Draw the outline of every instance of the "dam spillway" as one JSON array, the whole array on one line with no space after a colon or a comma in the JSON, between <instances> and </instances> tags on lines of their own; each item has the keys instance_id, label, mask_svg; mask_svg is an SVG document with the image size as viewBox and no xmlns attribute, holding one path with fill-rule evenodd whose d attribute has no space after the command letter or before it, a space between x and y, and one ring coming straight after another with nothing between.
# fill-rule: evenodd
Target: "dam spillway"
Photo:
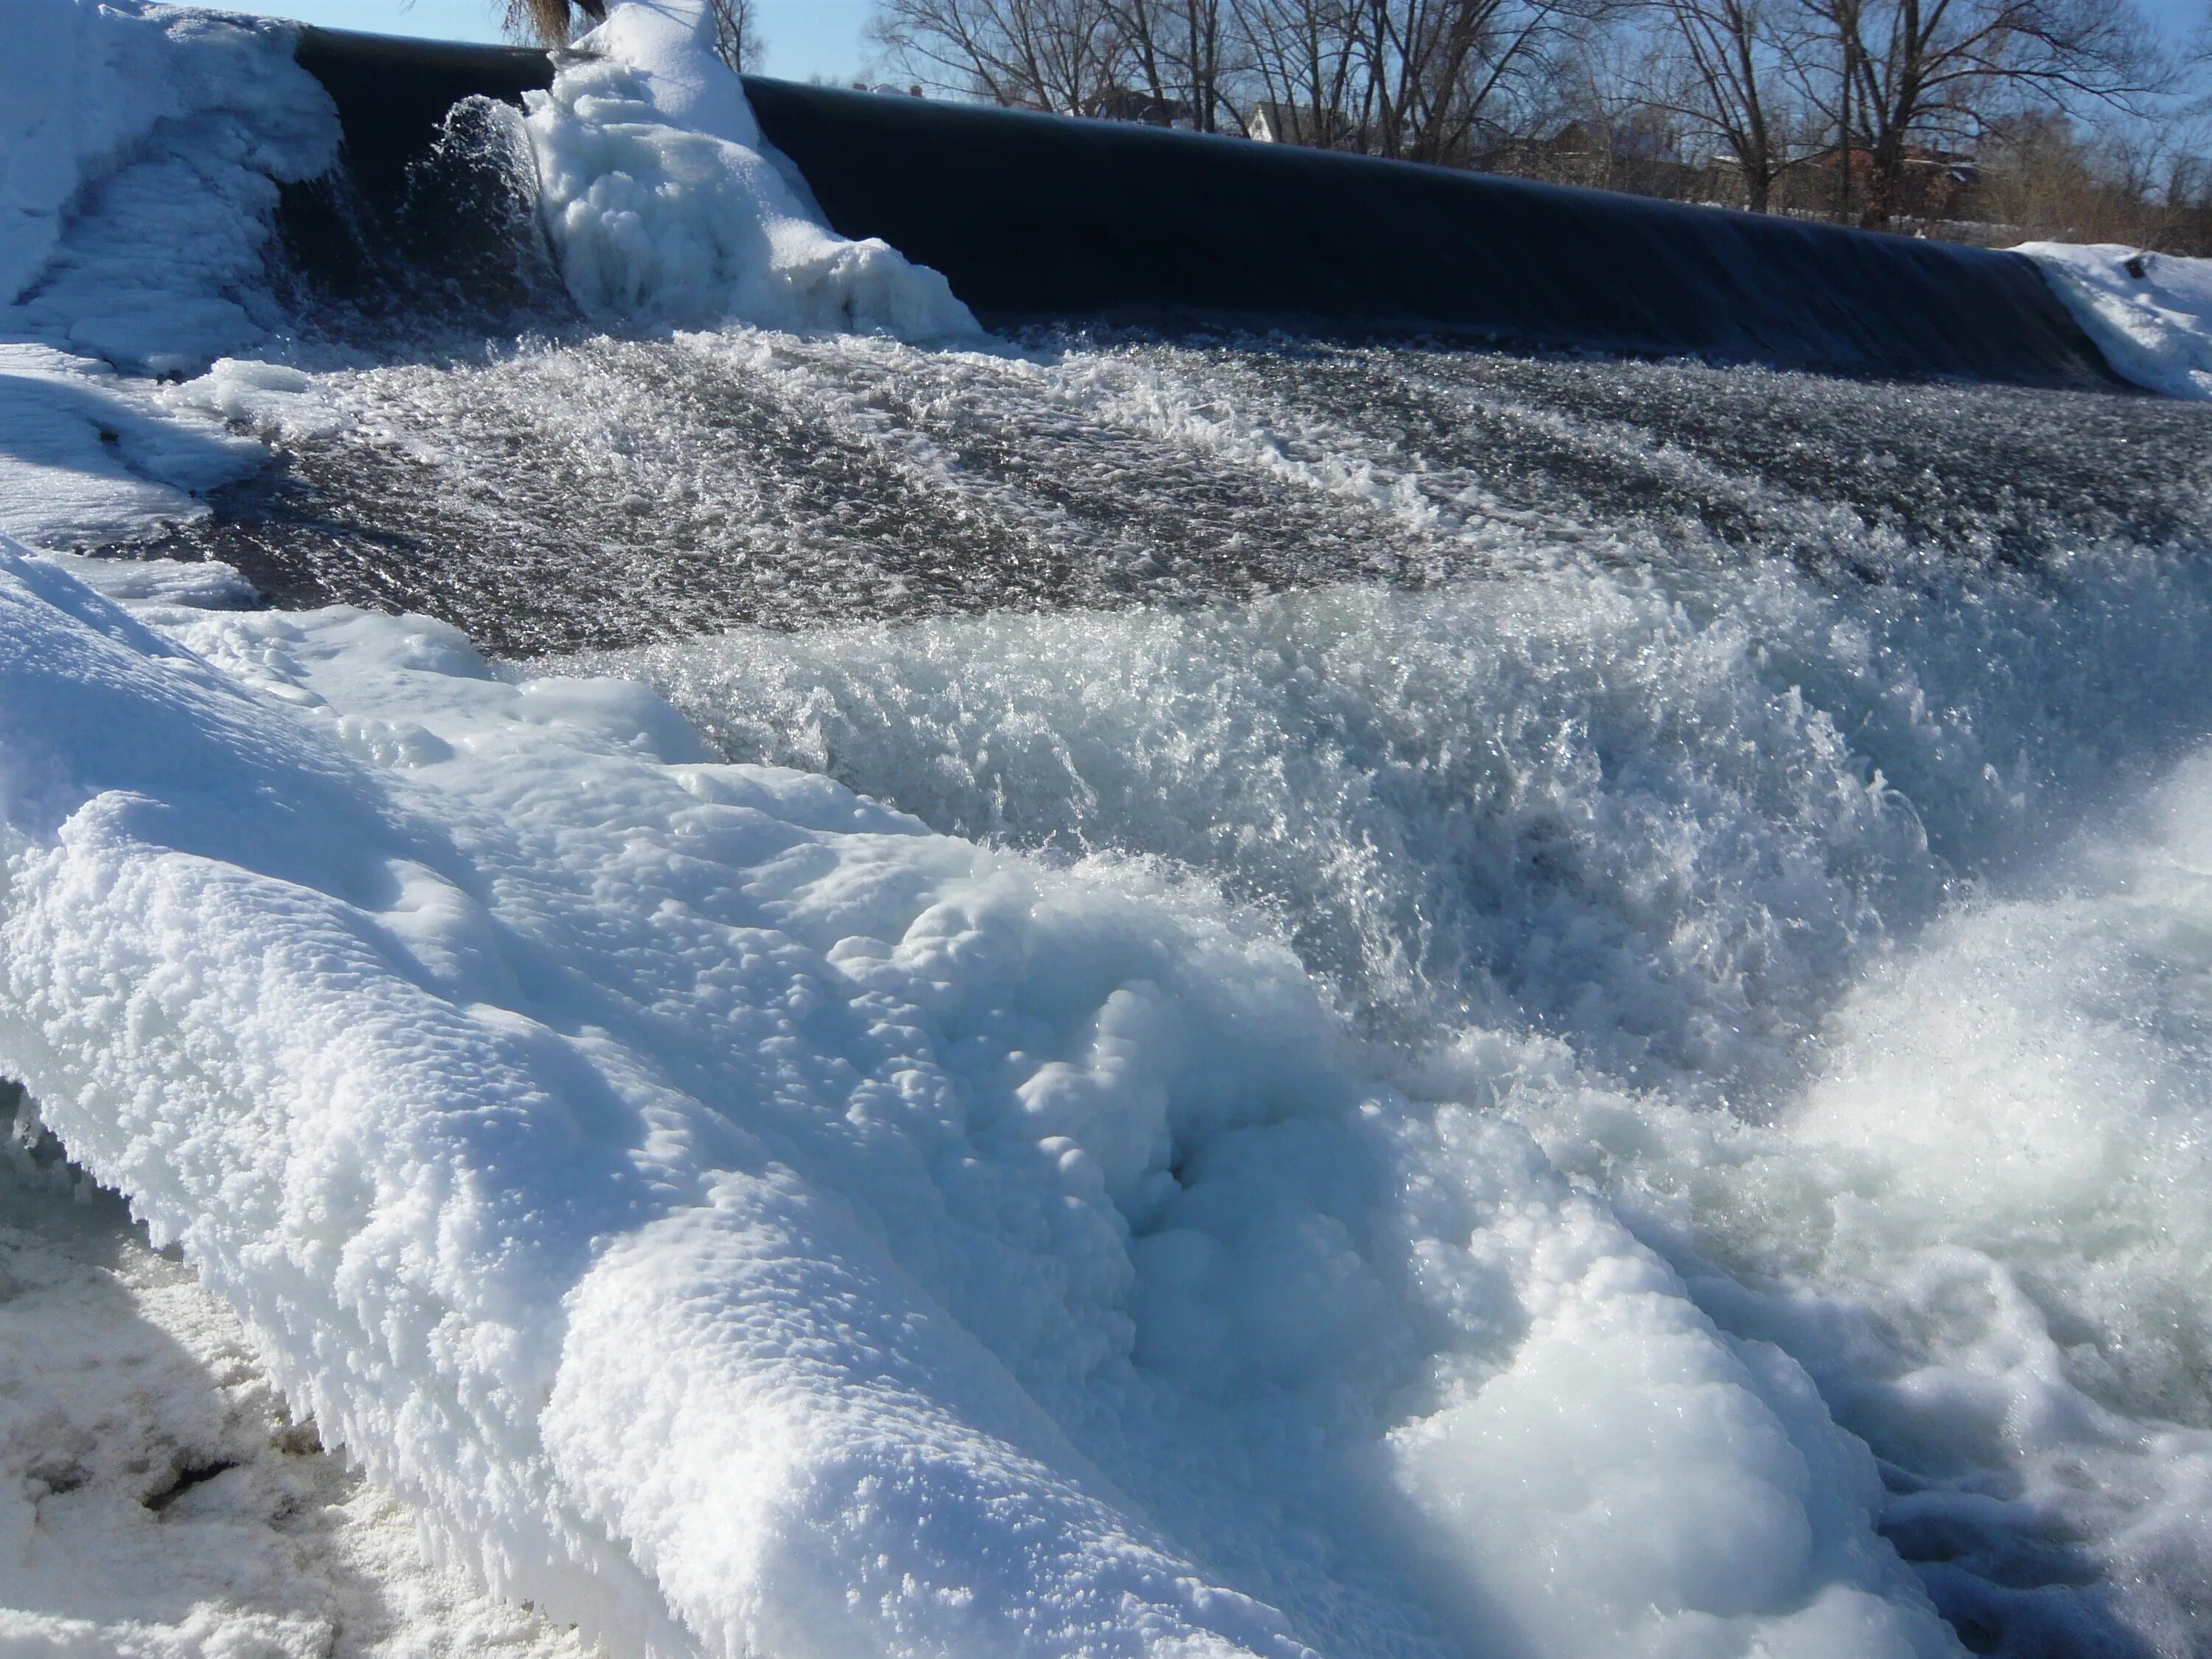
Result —
<instances>
[{"instance_id":1,"label":"dam spillway","mask_svg":"<svg viewBox=\"0 0 2212 1659\"><path fill-rule=\"evenodd\" d=\"M754 76L745 85L765 137L795 167L834 228L852 238L878 237L949 277L955 292L988 321L1089 320L1172 326L1213 325L1444 336L1507 346L1709 359L1856 374L2073 386L2115 384L2101 356L2028 259L2008 252L1228 137L810 86ZM451 106L471 94L511 101L551 80L547 55L525 49L432 45L307 28L297 55L337 102L350 166L372 200L393 201Z\"/></svg>"}]
</instances>

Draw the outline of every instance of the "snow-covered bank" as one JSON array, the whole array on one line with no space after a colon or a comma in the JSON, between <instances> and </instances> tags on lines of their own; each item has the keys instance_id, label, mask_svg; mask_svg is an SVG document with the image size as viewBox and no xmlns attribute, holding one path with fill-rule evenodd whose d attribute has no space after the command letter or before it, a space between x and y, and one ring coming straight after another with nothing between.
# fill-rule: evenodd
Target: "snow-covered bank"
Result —
<instances>
[{"instance_id":1,"label":"snow-covered bank","mask_svg":"<svg viewBox=\"0 0 2212 1659\"><path fill-rule=\"evenodd\" d=\"M1127 868L1047 869L951 840L800 773L705 764L666 706L623 685L490 681L454 636L407 620L115 609L49 564L10 554L0 581L0 742L11 851L0 940L0 1065L27 1078L71 1150L130 1193L240 1310L297 1407L439 1521L450 1547L506 1589L596 1623L630 1652L1451 1652L1468 1630L1620 1652L1942 1653L1951 1643L1870 1522L1877 1483L1791 1364L1717 1334L1666 1269L1506 1126L1457 1107L1419 1108L1364 1076L1294 963Z\"/></svg>"},{"instance_id":2,"label":"snow-covered bank","mask_svg":"<svg viewBox=\"0 0 2212 1659\"><path fill-rule=\"evenodd\" d=\"M15 1091L0 1086L0 1650L27 1659L195 1659L218 1654L266 1659L406 1659L434 1653L506 1655L511 1659L580 1659L576 1638L421 1563L412 1516L316 1447L313 1425L291 1423L233 1315L184 1267L152 1251L113 1194L96 1192L65 1164L33 1120L15 1115Z\"/></svg>"},{"instance_id":3,"label":"snow-covered bank","mask_svg":"<svg viewBox=\"0 0 2212 1659\"><path fill-rule=\"evenodd\" d=\"M2022 245L2017 251L2034 259L2116 372L2134 383L2172 397L2212 398L2212 261L2147 252L2120 245L2075 245L2044 242Z\"/></svg>"}]
</instances>

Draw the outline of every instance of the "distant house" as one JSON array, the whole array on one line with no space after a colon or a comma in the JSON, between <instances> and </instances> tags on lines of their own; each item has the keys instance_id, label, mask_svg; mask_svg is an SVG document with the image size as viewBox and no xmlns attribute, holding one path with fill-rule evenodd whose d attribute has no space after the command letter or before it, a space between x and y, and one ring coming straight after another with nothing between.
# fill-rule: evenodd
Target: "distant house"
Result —
<instances>
[{"instance_id":1,"label":"distant house","mask_svg":"<svg viewBox=\"0 0 2212 1659\"><path fill-rule=\"evenodd\" d=\"M1326 118L1318 116L1310 106L1285 100L1262 100L1255 104L1243 124L1246 136L1257 142L1363 151L1368 149L1366 129L1359 128L1332 133Z\"/></svg>"},{"instance_id":2,"label":"distant house","mask_svg":"<svg viewBox=\"0 0 2212 1659\"><path fill-rule=\"evenodd\" d=\"M1085 112L1093 118L1128 122L1164 128L1194 131L1198 125L1194 110L1188 102L1177 100L1164 100L1134 89L1113 88L1092 100Z\"/></svg>"},{"instance_id":3,"label":"distant house","mask_svg":"<svg viewBox=\"0 0 2212 1659\"><path fill-rule=\"evenodd\" d=\"M1262 100L1255 104L1243 123L1247 136L1256 142L1297 144L1310 144L1315 125L1310 110L1302 106L1275 100Z\"/></svg>"},{"instance_id":4,"label":"distant house","mask_svg":"<svg viewBox=\"0 0 2212 1659\"><path fill-rule=\"evenodd\" d=\"M1974 156L1915 145L1905 149L1896 194L1895 212L1908 218L1936 221L1969 218L1980 179L1979 164ZM1808 158L1811 166L1831 179L1845 167L1854 182L1869 178L1874 159L1871 151L1856 144L1847 150L1833 146Z\"/></svg>"}]
</instances>

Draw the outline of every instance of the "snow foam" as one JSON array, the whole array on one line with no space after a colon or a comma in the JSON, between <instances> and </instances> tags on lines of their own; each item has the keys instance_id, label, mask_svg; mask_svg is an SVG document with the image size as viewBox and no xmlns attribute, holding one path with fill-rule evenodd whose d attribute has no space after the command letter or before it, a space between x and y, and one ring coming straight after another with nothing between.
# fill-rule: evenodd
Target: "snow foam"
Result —
<instances>
[{"instance_id":1,"label":"snow foam","mask_svg":"<svg viewBox=\"0 0 2212 1659\"><path fill-rule=\"evenodd\" d=\"M49 562L0 555L1 1066L30 1082L49 1121L237 1306L294 1404L434 1519L447 1547L503 1589L590 1623L630 1653L1459 1653L1471 1632L1507 1650L1863 1656L1955 1651L1911 1576L1873 1530L1875 1468L1776 1348L1719 1334L1670 1270L1481 1103L1527 1062L1510 1042L1467 1063L1460 1103L1424 1108L1374 1079L1292 957L1226 927L1205 892L1096 860L1060 870L942 836L814 775L708 762L666 704L619 682L497 681L451 632L416 618L191 611L173 591L124 610Z\"/></svg>"},{"instance_id":2,"label":"snow foam","mask_svg":"<svg viewBox=\"0 0 2212 1659\"><path fill-rule=\"evenodd\" d=\"M2212 589L2200 559L2124 546L2081 549L2062 574L1836 586L1778 563L1709 572L1570 564L1412 595L1364 584L1193 612L1006 616L779 634L754 630L578 660L651 679L729 757L817 767L943 828L1045 849L1109 846L1192 869L1270 917L1342 1000L1424 1059L1395 1074L1419 1098L1482 1102L1516 1122L1671 1261L1725 1330L1784 1346L1884 1462L1882 1520L1978 1651L2196 1651L2212 1618L2205 1583L2207 1255L2203 807ZM1539 1435L1519 1417L1480 1443L1495 1468L1601 1463L1570 1364L1536 1393L1559 1417ZM1604 1641L1563 1620L1559 1650L1604 1651ZM2143 779L2180 769L2142 809Z\"/></svg>"},{"instance_id":3,"label":"snow foam","mask_svg":"<svg viewBox=\"0 0 2212 1659\"><path fill-rule=\"evenodd\" d=\"M877 331L908 339L974 336L977 325L938 272L912 264L878 238L854 241L829 230L769 155L738 78L713 56L714 19L703 0L619 0L604 22L557 58L552 88L529 95L526 127L538 169L541 210L570 293L587 315L699 327L734 320L786 330Z\"/></svg>"},{"instance_id":4,"label":"snow foam","mask_svg":"<svg viewBox=\"0 0 2212 1659\"><path fill-rule=\"evenodd\" d=\"M2200 1651L2212 1616L2212 1420L2203 1334L2212 1325L2212 1167L2207 1167L2212 1071L2212 752L2199 752L2118 821L2102 823L2032 880L1946 915L1917 950L1872 972L1832 1021L1826 1062L1805 1093L1764 1126L1681 1111L1654 1100L1545 1108L1528 1120L1557 1158L1609 1187L1620 1207L1686 1266L1698 1300L1729 1329L1775 1341L1805 1364L1833 1409L1893 1472L1885 1530L1915 1558L1945 1614L1978 1650L2098 1652L2122 1644L2165 1656Z\"/></svg>"},{"instance_id":5,"label":"snow foam","mask_svg":"<svg viewBox=\"0 0 2212 1659\"><path fill-rule=\"evenodd\" d=\"M2075 245L2037 241L2014 250L2033 259L2117 373L2132 382L2172 397L2212 398L2212 262L2114 245Z\"/></svg>"}]
</instances>

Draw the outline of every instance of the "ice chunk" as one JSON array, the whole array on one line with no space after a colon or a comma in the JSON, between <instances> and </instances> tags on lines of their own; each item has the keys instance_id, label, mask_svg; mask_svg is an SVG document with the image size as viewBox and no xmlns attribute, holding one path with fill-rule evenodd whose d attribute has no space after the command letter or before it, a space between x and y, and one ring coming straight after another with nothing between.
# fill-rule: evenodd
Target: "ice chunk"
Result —
<instances>
[{"instance_id":1,"label":"ice chunk","mask_svg":"<svg viewBox=\"0 0 2212 1659\"><path fill-rule=\"evenodd\" d=\"M530 95L526 125L538 169L542 211L575 301L592 316L701 327L732 320L796 331L874 331L912 340L975 335L976 324L939 273L911 264L882 240L843 239L815 218L768 156L739 80L712 55L712 18L703 0L620 0L605 21L558 60L551 90Z\"/></svg>"}]
</instances>

